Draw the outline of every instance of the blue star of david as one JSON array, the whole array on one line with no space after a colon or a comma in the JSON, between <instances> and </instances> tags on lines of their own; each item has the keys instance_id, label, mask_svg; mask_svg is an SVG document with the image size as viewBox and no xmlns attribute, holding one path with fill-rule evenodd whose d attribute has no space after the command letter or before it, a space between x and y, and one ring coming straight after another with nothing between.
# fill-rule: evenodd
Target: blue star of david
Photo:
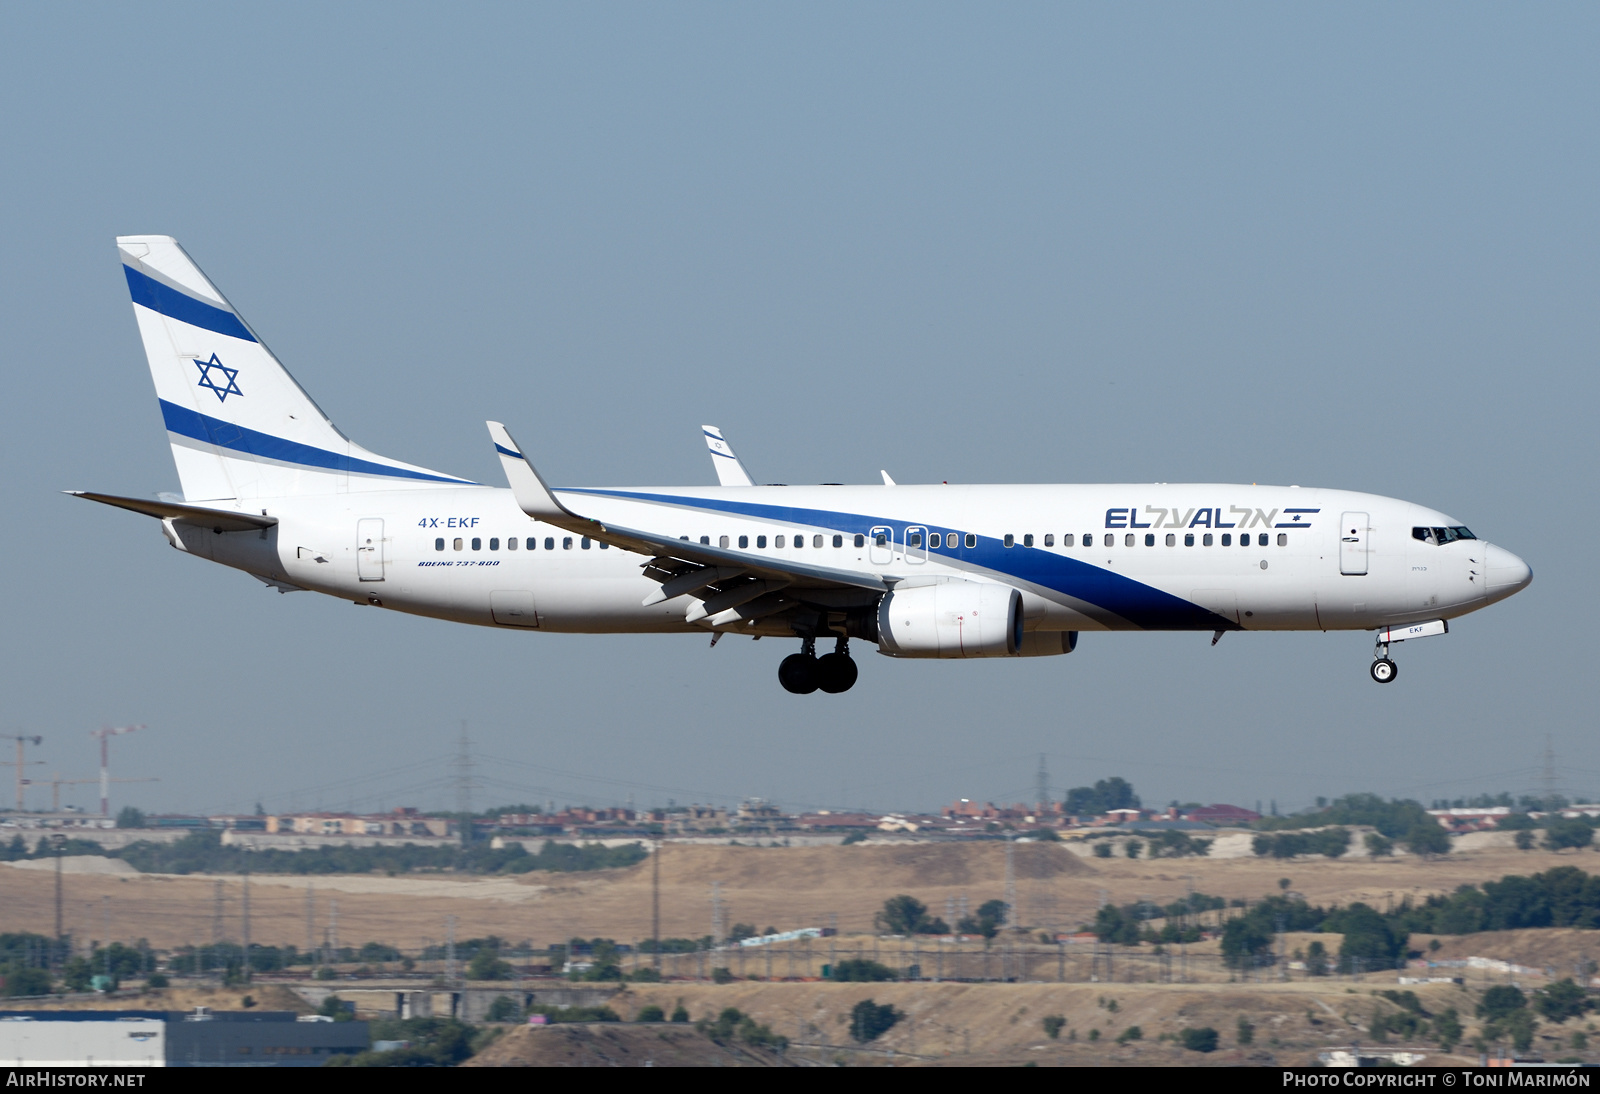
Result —
<instances>
[{"instance_id":1,"label":"blue star of david","mask_svg":"<svg viewBox=\"0 0 1600 1094\"><path fill-rule=\"evenodd\" d=\"M224 401L229 394L242 396L242 392L235 381L239 370L226 367L220 361L214 352L209 361L203 362L197 359L195 363L200 370L199 386L213 391L220 401ZM225 385L219 385L212 375L219 371L226 379Z\"/></svg>"}]
</instances>

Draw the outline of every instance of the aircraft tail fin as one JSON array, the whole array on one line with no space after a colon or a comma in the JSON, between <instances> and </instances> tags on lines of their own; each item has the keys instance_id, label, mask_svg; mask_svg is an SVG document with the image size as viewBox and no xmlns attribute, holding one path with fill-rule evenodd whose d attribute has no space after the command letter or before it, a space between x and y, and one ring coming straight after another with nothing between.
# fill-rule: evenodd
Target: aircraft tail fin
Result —
<instances>
[{"instance_id":1,"label":"aircraft tail fin","mask_svg":"<svg viewBox=\"0 0 1600 1094\"><path fill-rule=\"evenodd\" d=\"M750 486L755 484L717 426L703 425L702 429L721 486Z\"/></svg>"},{"instance_id":2,"label":"aircraft tail fin","mask_svg":"<svg viewBox=\"0 0 1600 1094\"><path fill-rule=\"evenodd\" d=\"M363 449L341 433L173 238L165 236L126 236L117 238L118 250L186 501L207 501L404 488L430 484L469 485L469 481L382 457Z\"/></svg>"}]
</instances>

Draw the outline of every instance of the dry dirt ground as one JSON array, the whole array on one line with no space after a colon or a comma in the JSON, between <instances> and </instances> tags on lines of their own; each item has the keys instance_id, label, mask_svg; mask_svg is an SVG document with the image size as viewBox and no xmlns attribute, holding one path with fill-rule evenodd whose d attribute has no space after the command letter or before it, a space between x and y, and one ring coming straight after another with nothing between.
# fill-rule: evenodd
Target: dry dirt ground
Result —
<instances>
[{"instance_id":1,"label":"dry dirt ground","mask_svg":"<svg viewBox=\"0 0 1600 1094\"><path fill-rule=\"evenodd\" d=\"M721 1045L690 1027L659 1024L633 1026L607 1023L512 1029L462 1066L473 1067L767 1067L787 1065L783 1057L770 1051L737 1044Z\"/></svg>"},{"instance_id":2,"label":"dry dirt ground","mask_svg":"<svg viewBox=\"0 0 1600 1094\"><path fill-rule=\"evenodd\" d=\"M449 875L300 877L257 875L250 880L251 938L260 943L307 945L307 887L312 890L315 936L320 940L337 904L338 937L346 944L377 940L408 949L445 937L445 917L456 916L458 939L491 934L544 944L577 936L604 936L626 941L650 935L651 870L648 862L624 870L484 878ZM886 897L909 892L942 916L948 902L965 898L969 907L1005 895L1006 849L1002 844L867 844L844 847L782 848L668 845L661 862L662 935L698 937L711 931L711 882L719 881L727 922L783 929L837 924L842 933L868 931ZM1426 860L1199 858L1144 860L1080 858L1058 845L1035 843L1013 847L1020 918L1026 926L1072 928L1092 918L1102 898L1117 902L1176 900L1189 888L1234 899L1278 892L1281 878L1314 903L1386 902L1453 890L1457 886L1569 864L1600 872L1600 857L1590 851L1557 853L1488 848ZM211 940L220 881L223 937L241 938L241 879L74 871L63 878L65 927L80 939L110 936L164 947ZM53 931L54 873L0 866L0 931ZM103 861L80 863L82 869L111 869Z\"/></svg>"}]
</instances>

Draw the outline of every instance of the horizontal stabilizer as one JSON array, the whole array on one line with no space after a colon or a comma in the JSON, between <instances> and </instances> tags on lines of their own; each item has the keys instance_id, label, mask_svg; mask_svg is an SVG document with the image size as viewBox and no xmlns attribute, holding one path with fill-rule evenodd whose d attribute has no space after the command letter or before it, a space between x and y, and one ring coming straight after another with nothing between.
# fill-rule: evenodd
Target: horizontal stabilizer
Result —
<instances>
[{"instance_id":1,"label":"horizontal stabilizer","mask_svg":"<svg viewBox=\"0 0 1600 1094\"><path fill-rule=\"evenodd\" d=\"M276 517L233 511L228 511L161 500L133 498L82 491L66 491L68 494L161 519L177 519L222 531L243 531L269 528L279 524Z\"/></svg>"}]
</instances>

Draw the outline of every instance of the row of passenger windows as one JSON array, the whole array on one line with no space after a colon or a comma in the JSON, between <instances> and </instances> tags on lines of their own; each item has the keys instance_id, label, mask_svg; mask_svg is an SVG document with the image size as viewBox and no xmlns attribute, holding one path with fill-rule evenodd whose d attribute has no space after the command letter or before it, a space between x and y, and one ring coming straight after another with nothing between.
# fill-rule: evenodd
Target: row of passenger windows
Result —
<instances>
[{"instance_id":1,"label":"row of passenger windows","mask_svg":"<svg viewBox=\"0 0 1600 1094\"><path fill-rule=\"evenodd\" d=\"M505 549L515 552L519 546L519 541L516 537L506 538ZM501 547L501 540L497 537L493 537L488 540L488 550L497 552ZM556 550L556 537L546 537L543 541L544 550ZM471 551L481 551L483 547L483 539L475 537L470 540ZM532 551L537 549L539 541L536 537L527 537L525 541L527 550ZM574 545L574 538L569 536L561 539L561 549L571 550ZM461 537L452 540L452 550L463 551L465 542ZM583 537L578 541L582 550L589 550L593 544L589 537ZM446 548L446 538L435 538L435 550L443 552ZM608 549L608 544L602 542L597 545L602 550Z\"/></svg>"},{"instance_id":2,"label":"row of passenger windows","mask_svg":"<svg viewBox=\"0 0 1600 1094\"><path fill-rule=\"evenodd\" d=\"M798 550L807 546L804 534L780 535L771 538L774 549L784 549L789 539ZM943 545L948 549L960 547L962 540L960 533L942 534ZM913 532L906 535L906 547L922 548L923 533ZM874 534L874 546L885 547L891 544L887 531ZM811 537L811 547L822 549L830 537L817 533ZM928 533L928 547L936 549L941 545L941 533ZM1062 547L1075 547L1076 534L1069 533L1061 536ZM1216 536L1205 532L1200 538L1200 545L1208 547L1215 545ZM1224 547L1233 546L1234 534L1222 532L1219 544ZM1094 533L1085 533L1081 538L1082 547L1094 548ZM488 551L498 551L502 547L498 536L488 539ZM845 536L834 533L830 544L835 548L843 548ZM1243 533L1238 536L1238 546L1251 547L1251 534ZM749 549L751 536L737 536L737 548ZM1196 533L1183 534L1183 546L1196 546ZM756 549L767 549L768 536L754 536ZM966 548L976 548L977 535L968 533L964 536ZM474 536L470 542L472 552L483 550L483 539ZM1115 547L1116 535L1107 532L1102 539L1105 547ZM1269 533L1261 533L1256 536L1257 545L1264 547L1270 544ZM1134 547L1139 537L1131 532L1123 537L1125 546ZM518 550L519 540L513 537L505 540L505 549L512 551ZM544 550L556 550L556 537L544 537ZM1146 533L1143 537L1145 547L1156 546L1156 534ZM1177 534L1167 533L1164 538L1166 547L1177 546ZM561 549L570 550L574 545L574 537L561 537ZM526 550L536 550L540 541L535 537L526 537ZM589 537L581 537L577 543L582 550L589 550L593 544ZM725 535L718 537L718 547L730 548L732 537ZM866 535L854 534L853 547L865 547ZM466 541L456 537L451 543L452 550L463 551ZM1042 537L1044 547L1054 547L1056 538L1052 533ZM1034 547L1033 533L1022 536L1022 547ZM1003 540L1005 548L1016 546L1016 537L1008 533ZM446 538L435 539L435 551L446 551ZM1287 533L1277 533L1277 546L1288 546ZM711 536L699 536L701 545L711 545ZM1433 531L1465 532L1465 528ZM1473 538L1468 533L1450 538ZM597 545L602 551L609 547L602 542Z\"/></svg>"}]
</instances>

